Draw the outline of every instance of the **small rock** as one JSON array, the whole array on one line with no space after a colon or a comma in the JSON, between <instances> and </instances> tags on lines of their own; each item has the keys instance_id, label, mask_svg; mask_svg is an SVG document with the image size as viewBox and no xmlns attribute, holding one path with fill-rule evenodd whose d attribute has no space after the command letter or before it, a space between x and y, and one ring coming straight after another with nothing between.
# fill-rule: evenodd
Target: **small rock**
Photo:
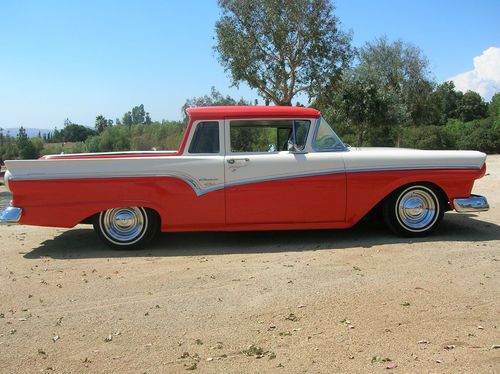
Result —
<instances>
[{"instance_id":1,"label":"small rock","mask_svg":"<svg viewBox=\"0 0 500 374\"><path fill-rule=\"evenodd\" d=\"M453 345L446 345L444 348L444 349L449 350L451 350L455 348L457 346Z\"/></svg>"},{"instance_id":2,"label":"small rock","mask_svg":"<svg viewBox=\"0 0 500 374\"><path fill-rule=\"evenodd\" d=\"M419 339L418 344L429 344L431 343L427 340L420 340Z\"/></svg>"},{"instance_id":3,"label":"small rock","mask_svg":"<svg viewBox=\"0 0 500 374\"><path fill-rule=\"evenodd\" d=\"M113 340L113 336L110 334L103 340L106 342L111 342Z\"/></svg>"},{"instance_id":4,"label":"small rock","mask_svg":"<svg viewBox=\"0 0 500 374\"><path fill-rule=\"evenodd\" d=\"M285 318L285 320L294 321L292 322L297 322L299 319L295 314L291 313Z\"/></svg>"},{"instance_id":5,"label":"small rock","mask_svg":"<svg viewBox=\"0 0 500 374\"><path fill-rule=\"evenodd\" d=\"M57 335L54 335L52 339L54 343L61 338Z\"/></svg>"}]
</instances>

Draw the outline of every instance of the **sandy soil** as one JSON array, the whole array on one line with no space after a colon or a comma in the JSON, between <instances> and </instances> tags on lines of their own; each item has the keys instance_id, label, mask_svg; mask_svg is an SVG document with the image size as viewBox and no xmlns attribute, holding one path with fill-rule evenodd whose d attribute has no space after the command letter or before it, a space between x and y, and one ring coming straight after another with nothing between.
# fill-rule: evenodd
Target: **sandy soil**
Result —
<instances>
[{"instance_id":1,"label":"sandy soil","mask_svg":"<svg viewBox=\"0 0 500 374\"><path fill-rule=\"evenodd\" d=\"M394 237L377 221L361 224L351 230L290 232L162 234L149 250L133 252L111 251L101 244L89 226L82 225L71 230L18 226L0 227L0 373L58 372L149 373L183 372L190 369L200 372L249 373L272 372L410 372L487 373L500 372L500 349L492 348L500 342L500 156L491 156L488 163L488 175L476 183L475 192L487 196L492 206L491 211L477 215L446 214L440 230L432 237L410 240ZM0 190L0 198L9 199L5 190Z\"/></svg>"}]
</instances>

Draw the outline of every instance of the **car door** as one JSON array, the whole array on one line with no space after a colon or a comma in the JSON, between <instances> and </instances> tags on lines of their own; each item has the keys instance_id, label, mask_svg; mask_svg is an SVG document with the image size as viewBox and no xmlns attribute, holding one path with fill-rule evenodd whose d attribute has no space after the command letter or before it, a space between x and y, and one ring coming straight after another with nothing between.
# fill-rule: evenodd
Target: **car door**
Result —
<instances>
[{"instance_id":1,"label":"car door","mask_svg":"<svg viewBox=\"0 0 500 374\"><path fill-rule=\"evenodd\" d=\"M340 152L312 152L311 139L317 119L277 119L225 120L225 180L226 224L283 224L345 221L346 182L344 163ZM298 149L294 149L286 135L294 133L298 137Z\"/></svg>"}]
</instances>

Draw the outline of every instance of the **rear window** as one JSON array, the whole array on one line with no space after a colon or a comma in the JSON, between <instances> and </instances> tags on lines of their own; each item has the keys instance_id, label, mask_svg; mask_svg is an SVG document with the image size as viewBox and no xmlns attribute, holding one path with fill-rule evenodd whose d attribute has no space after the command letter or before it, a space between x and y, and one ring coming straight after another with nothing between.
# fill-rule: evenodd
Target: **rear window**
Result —
<instances>
[{"instance_id":1,"label":"rear window","mask_svg":"<svg viewBox=\"0 0 500 374\"><path fill-rule=\"evenodd\" d=\"M202 122L198 123L189 148L189 153L220 153L219 132L219 122Z\"/></svg>"}]
</instances>

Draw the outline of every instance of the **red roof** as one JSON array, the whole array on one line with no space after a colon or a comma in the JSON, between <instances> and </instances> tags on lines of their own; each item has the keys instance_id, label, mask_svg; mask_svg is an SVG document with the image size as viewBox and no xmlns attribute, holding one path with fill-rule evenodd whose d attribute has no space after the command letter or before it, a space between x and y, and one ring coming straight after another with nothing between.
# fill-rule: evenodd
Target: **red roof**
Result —
<instances>
[{"instance_id":1,"label":"red roof","mask_svg":"<svg viewBox=\"0 0 500 374\"><path fill-rule=\"evenodd\" d=\"M210 107L199 107L186 109L187 114L189 115L191 119L211 119L234 118L316 118L320 118L320 113L318 110L310 108L285 106L214 106Z\"/></svg>"}]
</instances>

